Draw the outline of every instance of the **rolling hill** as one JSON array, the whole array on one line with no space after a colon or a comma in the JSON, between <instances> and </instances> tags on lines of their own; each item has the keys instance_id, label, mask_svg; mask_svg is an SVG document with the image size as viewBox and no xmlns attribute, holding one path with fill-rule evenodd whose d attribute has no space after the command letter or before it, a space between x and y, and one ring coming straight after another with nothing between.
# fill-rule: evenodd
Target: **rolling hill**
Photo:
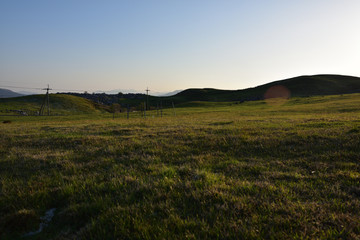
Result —
<instances>
[{"instance_id":1,"label":"rolling hill","mask_svg":"<svg viewBox=\"0 0 360 240\"><path fill-rule=\"evenodd\" d=\"M161 104L165 108L172 107L172 103L178 106L187 106L198 105L202 102L239 102L261 100L266 97L270 98L280 96L288 98L291 97L301 97L323 95L329 95L353 93L360 93L360 78L340 75L315 75L311 76L303 76L277 81L251 88L240 90L222 90L209 88L197 89L188 89L180 92L173 96L162 97L154 96L149 96L149 104L152 110ZM85 94L77 93L72 95L64 94L50 94L50 100L51 110L52 114L85 113L93 113L105 111L109 111L109 105L115 103L119 103L124 107L128 105L133 109L141 110L146 99L144 94L90 94ZM0 112L4 113L9 113L8 109L15 110L23 110L32 114L36 114L39 110L45 95L32 95L13 98L0 98ZM269 89L273 90L269 94Z\"/></svg>"},{"instance_id":2,"label":"rolling hill","mask_svg":"<svg viewBox=\"0 0 360 240\"><path fill-rule=\"evenodd\" d=\"M107 110L104 106L97 104L90 100L79 97L69 95L61 94L50 94L50 104L51 114L54 115L70 114L79 113L95 113L102 112ZM20 111L24 112L27 114L32 115L36 114L39 110L44 100L44 95L30 95L32 96L27 96L11 98L4 98L0 99L0 110L1 114L12 114L17 113Z\"/></svg>"},{"instance_id":3,"label":"rolling hill","mask_svg":"<svg viewBox=\"0 0 360 240\"><path fill-rule=\"evenodd\" d=\"M173 101L176 103L181 103L191 101L212 101L216 102L233 101L247 101L264 99L265 92L272 87L280 85L288 89L290 93L290 97L300 97L320 95L328 95L339 94L356 93L360 92L360 78L356 77L339 75L314 75L312 76L301 76L284 80L277 81L251 88L240 90L223 90L207 88L201 89L187 89L171 97L163 98L165 100Z\"/></svg>"}]
</instances>

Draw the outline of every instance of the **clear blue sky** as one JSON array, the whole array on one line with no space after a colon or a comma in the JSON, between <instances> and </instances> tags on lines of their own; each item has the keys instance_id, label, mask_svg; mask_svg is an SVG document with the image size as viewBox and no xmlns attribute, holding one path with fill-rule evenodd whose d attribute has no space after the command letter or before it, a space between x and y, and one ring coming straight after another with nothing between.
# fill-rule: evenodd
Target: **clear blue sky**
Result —
<instances>
[{"instance_id":1,"label":"clear blue sky","mask_svg":"<svg viewBox=\"0 0 360 240\"><path fill-rule=\"evenodd\" d=\"M245 1L217 0L97 0L0 0L0 86L44 87L48 82L51 87L59 89L76 89L92 91L98 90L129 89L143 90L148 86L151 90L160 92L197 87L208 87L224 89L241 89L295 76L324 73L360 76L360 0L249 0Z\"/></svg>"}]
</instances>

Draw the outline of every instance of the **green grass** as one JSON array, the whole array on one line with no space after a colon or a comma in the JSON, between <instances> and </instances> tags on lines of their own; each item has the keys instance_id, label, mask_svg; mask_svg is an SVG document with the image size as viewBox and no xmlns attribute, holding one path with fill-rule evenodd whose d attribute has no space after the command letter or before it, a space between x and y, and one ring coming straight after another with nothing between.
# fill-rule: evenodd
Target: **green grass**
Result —
<instances>
[{"instance_id":1,"label":"green grass","mask_svg":"<svg viewBox=\"0 0 360 240\"><path fill-rule=\"evenodd\" d=\"M50 110L52 115L60 115L79 114L100 113L105 111L106 109L102 106L91 101L83 98L70 95L60 94L50 94L49 97L50 106ZM45 95L30 95L30 96L11 98L0 98L0 115L11 114L15 114L6 110L22 110L28 112L26 113L34 113L39 111L41 106L43 103ZM47 114L47 109L43 112ZM33 115L35 114L28 114Z\"/></svg>"},{"instance_id":2,"label":"green grass","mask_svg":"<svg viewBox=\"0 0 360 240\"><path fill-rule=\"evenodd\" d=\"M176 108L176 117L171 109L166 109L163 118L157 117L156 111L148 112L147 119L140 118L140 113L132 113L128 121L124 114L115 119L109 114L45 117L0 117L0 121L11 120L9 124L0 124L0 239L224 239L360 239L360 94L350 94L321 97L291 99L283 105L270 105L263 101L250 102L239 104L222 103L218 105L211 103ZM31 237L22 237L25 233L37 230L42 217L50 208L56 208L55 216L43 232Z\"/></svg>"}]
</instances>

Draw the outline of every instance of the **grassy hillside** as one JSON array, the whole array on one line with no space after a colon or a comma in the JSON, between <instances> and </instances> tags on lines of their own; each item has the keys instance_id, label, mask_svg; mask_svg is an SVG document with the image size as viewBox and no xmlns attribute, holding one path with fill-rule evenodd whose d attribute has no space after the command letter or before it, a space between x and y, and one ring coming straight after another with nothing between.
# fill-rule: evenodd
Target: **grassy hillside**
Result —
<instances>
[{"instance_id":1,"label":"grassy hillside","mask_svg":"<svg viewBox=\"0 0 360 240\"><path fill-rule=\"evenodd\" d=\"M49 99L50 103L50 110L52 115L63 114L70 114L91 113L95 113L99 112L104 111L104 107L96 104L89 100L75 96L59 94L51 94ZM0 112L3 114L9 114L14 113L8 110L22 110L28 113L33 114L39 110L44 100L45 95L31 95L29 96L20 97L12 98L6 98L0 99Z\"/></svg>"},{"instance_id":2,"label":"grassy hillside","mask_svg":"<svg viewBox=\"0 0 360 240\"><path fill-rule=\"evenodd\" d=\"M356 77L349 76L335 75L315 75L313 76L302 76L280 81L273 82L262 86L258 87L258 90L263 90L267 89L272 86L277 85L282 85L286 87L290 90L292 96L300 96L323 95L345 94L350 93L356 93L360 92L360 78Z\"/></svg>"},{"instance_id":3,"label":"grassy hillside","mask_svg":"<svg viewBox=\"0 0 360 240\"><path fill-rule=\"evenodd\" d=\"M176 106L188 106L193 104L189 102L207 102L239 102L259 100L264 99L269 89L272 89L268 97L278 96L281 91L281 87L279 90L279 85L284 87L288 94L280 94L280 96L293 97L300 97L320 95L345 94L360 92L360 78L336 75L318 75L314 76L303 76L285 80L273 82L253 88L241 90L223 90L207 88L201 89L187 89L173 96L167 97L161 97L149 96L149 105L151 109L155 109L161 105L165 108L172 108L173 102ZM144 108L144 102L147 102L147 96L139 94L131 94L131 96L114 94L110 95L79 94L78 96L90 99L97 102L101 102L105 105L110 105L115 103L119 103L124 111L126 106L130 106L132 110L139 111ZM277 86L277 89L272 88Z\"/></svg>"},{"instance_id":4,"label":"grassy hillside","mask_svg":"<svg viewBox=\"0 0 360 240\"><path fill-rule=\"evenodd\" d=\"M147 120L133 112L129 121L122 115L116 119L105 118L99 119L99 115L42 117L0 117L0 121L13 120L8 124L0 124L0 239L9 239L360 239L360 162L360 93L347 95L321 96L306 98L292 98L282 105L272 105L265 101L256 101L239 104L224 103L218 106L214 103L176 109L176 118L171 109L164 109L164 118L156 117L156 111L149 111ZM29 237L22 237L27 233L37 231L44 215L54 209L54 215L41 232Z\"/></svg>"},{"instance_id":5,"label":"grassy hillside","mask_svg":"<svg viewBox=\"0 0 360 240\"><path fill-rule=\"evenodd\" d=\"M206 89L188 89L183 91L172 97L162 98L165 101L173 101L176 103L181 103L191 101L211 101L216 102L239 101L259 100L264 98L264 95L269 88L276 85L281 85L286 87L290 92L290 96L292 97L320 95L324 95L343 94L360 92L360 78L348 76L334 75L315 75L313 76L302 76L284 80L273 82L253 88L250 88L242 90L223 90L204 88Z\"/></svg>"}]
</instances>

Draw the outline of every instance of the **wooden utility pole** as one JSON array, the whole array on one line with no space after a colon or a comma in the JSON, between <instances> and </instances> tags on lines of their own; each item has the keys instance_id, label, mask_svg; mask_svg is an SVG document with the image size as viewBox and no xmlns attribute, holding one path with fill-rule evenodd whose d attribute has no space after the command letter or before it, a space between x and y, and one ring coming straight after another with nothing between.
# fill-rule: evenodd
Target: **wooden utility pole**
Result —
<instances>
[{"instance_id":1,"label":"wooden utility pole","mask_svg":"<svg viewBox=\"0 0 360 240\"><path fill-rule=\"evenodd\" d=\"M174 116L176 116L175 108L174 103L175 102L172 102L173 112Z\"/></svg>"},{"instance_id":2,"label":"wooden utility pole","mask_svg":"<svg viewBox=\"0 0 360 240\"><path fill-rule=\"evenodd\" d=\"M41 106L40 111L39 109L39 114L40 116L43 115L44 111L44 109L46 106L47 104L47 115L50 116L50 111L49 96L49 90L53 90L49 88L49 84L48 83L48 87L41 90L46 90L46 94L42 105Z\"/></svg>"},{"instance_id":3,"label":"wooden utility pole","mask_svg":"<svg viewBox=\"0 0 360 240\"><path fill-rule=\"evenodd\" d=\"M157 118L159 115L159 102L157 102L157 108L156 106L157 114Z\"/></svg>"},{"instance_id":4,"label":"wooden utility pole","mask_svg":"<svg viewBox=\"0 0 360 240\"><path fill-rule=\"evenodd\" d=\"M127 119L129 119L130 106L128 104L127 107Z\"/></svg>"},{"instance_id":5,"label":"wooden utility pole","mask_svg":"<svg viewBox=\"0 0 360 240\"><path fill-rule=\"evenodd\" d=\"M146 102L144 102L144 118L146 118Z\"/></svg>"},{"instance_id":6,"label":"wooden utility pole","mask_svg":"<svg viewBox=\"0 0 360 240\"><path fill-rule=\"evenodd\" d=\"M149 110L149 94L148 94L150 90L149 90L148 86L146 90L145 89L146 93L146 109Z\"/></svg>"},{"instance_id":7,"label":"wooden utility pole","mask_svg":"<svg viewBox=\"0 0 360 240\"><path fill-rule=\"evenodd\" d=\"M163 114L162 101L160 103L160 108L161 118Z\"/></svg>"}]
</instances>

